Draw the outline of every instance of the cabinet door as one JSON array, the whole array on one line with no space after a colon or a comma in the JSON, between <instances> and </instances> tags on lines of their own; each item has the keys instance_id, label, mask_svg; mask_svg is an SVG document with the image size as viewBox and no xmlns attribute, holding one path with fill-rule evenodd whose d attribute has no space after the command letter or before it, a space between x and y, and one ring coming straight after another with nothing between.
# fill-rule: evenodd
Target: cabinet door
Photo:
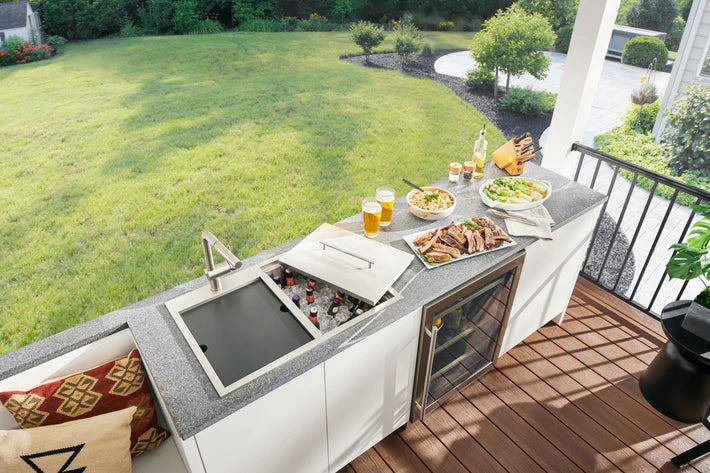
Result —
<instances>
[{"instance_id":1,"label":"cabinet door","mask_svg":"<svg viewBox=\"0 0 710 473\"><path fill-rule=\"evenodd\" d=\"M324 368L321 364L253 402L196 435L197 442L207 473L326 473L328 469L327 437L326 433Z\"/></svg>"},{"instance_id":2,"label":"cabinet door","mask_svg":"<svg viewBox=\"0 0 710 473\"><path fill-rule=\"evenodd\" d=\"M407 422L409 418L421 315L420 308L352 346L325 362L328 436L330 463L330 472L334 473L379 441Z\"/></svg>"},{"instance_id":3,"label":"cabinet door","mask_svg":"<svg viewBox=\"0 0 710 473\"><path fill-rule=\"evenodd\" d=\"M526 256L501 349L501 355L518 344L545 324L559 316L565 312L575 286L600 209L598 207L587 212L558 230L553 231L553 240L539 240L526 248Z\"/></svg>"}]
</instances>

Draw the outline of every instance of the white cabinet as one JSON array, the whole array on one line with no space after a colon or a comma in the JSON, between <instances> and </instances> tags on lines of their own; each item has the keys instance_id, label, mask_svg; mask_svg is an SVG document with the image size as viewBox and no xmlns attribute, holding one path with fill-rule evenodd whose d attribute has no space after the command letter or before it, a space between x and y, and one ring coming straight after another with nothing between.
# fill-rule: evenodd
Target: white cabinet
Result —
<instances>
[{"instance_id":1,"label":"white cabinet","mask_svg":"<svg viewBox=\"0 0 710 473\"><path fill-rule=\"evenodd\" d=\"M325 362L328 436L328 442L331 473L336 472L373 445L407 422L409 418L421 315L421 308L413 312L343 351Z\"/></svg>"},{"instance_id":2,"label":"white cabinet","mask_svg":"<svg viewBox=\"0 0 710 473\"><path fill-rule=\"evenodd\" d=\"M196 435L196 439L202 458L207 473L326 473L328 469L324 368L321 364L244 407Z\"/></svg>"},{"instance_id":3,"label":"white cabinet","mask_svg":"<svg viewBox=\"0 0 710 473\"><path fill-rule=\"evenodd\" d=\"M600 211L600 207L596 207L553 232L553 240L539 240L526 248L526 256L501 349L501 355L518 344L549 321L555 319L559 324L569 302L585 256L589 241Z\"/></svg>"}]
</instances>

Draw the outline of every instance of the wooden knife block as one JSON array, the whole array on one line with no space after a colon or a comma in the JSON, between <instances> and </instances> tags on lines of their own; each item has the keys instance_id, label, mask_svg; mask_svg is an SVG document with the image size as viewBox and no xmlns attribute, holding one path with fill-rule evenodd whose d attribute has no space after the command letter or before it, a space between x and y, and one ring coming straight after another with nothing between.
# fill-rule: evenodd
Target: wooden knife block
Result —
<instances>
[{"instance_id":1,"label":"wooden knife block","mask_svg":"<svg viewBox=\"0 0 710 473\"><path fill-rule=\"evenodd\" d=\"M495 164L500 168L505 170L509 175L516 176L520 175L524 170L525 162L534 157L534 154L529 154L521 156L518 156L515 150L515 145L513 139L511 139L495 151L491 155Z\"/></svg>"}]
</instances>

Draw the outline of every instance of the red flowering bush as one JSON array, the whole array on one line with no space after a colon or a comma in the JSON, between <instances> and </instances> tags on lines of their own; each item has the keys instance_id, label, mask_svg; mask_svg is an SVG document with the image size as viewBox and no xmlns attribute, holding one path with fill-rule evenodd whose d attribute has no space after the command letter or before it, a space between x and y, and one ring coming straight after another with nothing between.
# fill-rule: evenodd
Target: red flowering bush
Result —
<instances>
[{"instance_id":1,"label":"red flowering bush","mask_svg":"<svg viewBox=\"0 0 710 473\"><path fill-rule=\"evenodd\" d=\"M51 49L48 45L44 44L33 46L26 42L24 44L20 45L14 50L10 51L0 49L0 67L31 62L50 58L51 53Z\"/></svg>"}]
</instances>

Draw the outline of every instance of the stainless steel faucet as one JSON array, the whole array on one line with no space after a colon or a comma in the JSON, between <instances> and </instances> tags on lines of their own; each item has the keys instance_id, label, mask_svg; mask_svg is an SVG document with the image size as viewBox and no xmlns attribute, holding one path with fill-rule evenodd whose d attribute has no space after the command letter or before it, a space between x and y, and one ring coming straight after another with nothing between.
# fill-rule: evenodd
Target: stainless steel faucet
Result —
<instances>
[{"instance_id":1,"label":"stainless steel faucet","mask_svg":"<svg viewBox=\"0 0 710 473\"><path fill-rule=\"evenodd\" d=\"M218 292L221 288L220 277L241 267L242 263L235 255L212 234L208 231L204 231L201 237L206 267L205 274L209 281L212 292ZM225 261L215 266L214 260L212 252L213 247L218 253L224 257Z\"/></svg>"}]
</instances>

